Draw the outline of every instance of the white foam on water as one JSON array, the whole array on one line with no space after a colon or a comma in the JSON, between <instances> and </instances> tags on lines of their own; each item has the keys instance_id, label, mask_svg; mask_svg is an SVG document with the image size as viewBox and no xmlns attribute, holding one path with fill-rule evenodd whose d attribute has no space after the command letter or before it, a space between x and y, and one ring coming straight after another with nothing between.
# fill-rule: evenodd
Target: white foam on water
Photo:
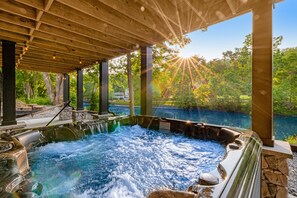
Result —
<instances>
[{"instance_id":1,"label":"white foam on water","mask_svg":"<svg viewBox=\"0 0 297 198\"><path fill-rule=\"evenodd\" d=\"M186 190L187 187L197 180L201 172L208 172L214 169L223 158L225 154L225 148L221 145L212 141L203 141L177 135L144 129L138 126L129 127L128 126L117 127L115 132L111 133L102 133L88 137L78 141L53 143L37 148L29 153L29 157L32 170L34 174L34 178L43 184L47 188L46 196L86 197L126 198L145 197L150 192L157 189L167 188L179 190Z\"/></svg>"}]
</instances>

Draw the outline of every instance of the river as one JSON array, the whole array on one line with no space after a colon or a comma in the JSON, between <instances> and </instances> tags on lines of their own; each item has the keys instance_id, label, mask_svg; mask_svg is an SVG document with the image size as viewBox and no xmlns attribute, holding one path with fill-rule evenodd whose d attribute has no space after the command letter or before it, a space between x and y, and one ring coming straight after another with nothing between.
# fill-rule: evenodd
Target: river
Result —
<instances>
[{"instance_id":1,"label":"river","mask_svg":"<svg viewBox=\"0 0 297 198\"><path fill-rule=\"evenodd\" d=\"M251 116L247 114L241 113L229 112L212 110L200 109L184 109L172 107L158 107L153 109L153 113L155 116L162 117L172 118L185 120L189 120L197 122L203 122L213 124L229 126L243 128L251 128ZM275 139L283 140L290 135L297 135L297 116L284 116L274 115L274 131ZM128 106L112 105L109 107L109 111L113 112L117 114L124 114L129 115L130 111ZM135 107L135 113L140 115L140 107Z\"/></svg>"}]
</instances>

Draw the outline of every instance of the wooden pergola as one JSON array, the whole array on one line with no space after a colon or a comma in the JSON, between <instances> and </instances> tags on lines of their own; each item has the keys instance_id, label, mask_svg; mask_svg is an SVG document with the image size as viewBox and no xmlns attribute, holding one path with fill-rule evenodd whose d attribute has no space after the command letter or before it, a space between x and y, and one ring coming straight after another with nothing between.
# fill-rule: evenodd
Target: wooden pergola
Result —
<instances>
[{"instance_id":1,"label":"wooden pergola","mask_svg":"<svg viewBox=\"0 0 297 198\"><path fill-rule=\"evenodd\" d=\"M101 63L101 78L108 76L108 69L107 60L126 54L139 48L142 48L142 82L144 91L143 100L143 114L151 114L151 98L150 87L151 75L152 61L150 46L175 38L179 39L180 35L204 28L249 12L253 11L253 130L259 133L265 145L273 145L272 124L272 4L280 0L0 0L0 38L2 42L2 51L1 55L4 79L9 79L14 73L15 67L20 69L60 73L66 74L75 70L79 71L83 68L91 66L98 62ZM4 101L15 96L4 93ZM9 86L13 86L14 79L8 81ZM11 107L6 113L10 112L15 107ZM106 99L108 95L100 94ZM107 82L103 79L102 85ZM10 48L11 44L16 48ZM107 93L105 89L101 93ZM106 101L102 100L105 106Z\"/></svg>"}]
</instances>

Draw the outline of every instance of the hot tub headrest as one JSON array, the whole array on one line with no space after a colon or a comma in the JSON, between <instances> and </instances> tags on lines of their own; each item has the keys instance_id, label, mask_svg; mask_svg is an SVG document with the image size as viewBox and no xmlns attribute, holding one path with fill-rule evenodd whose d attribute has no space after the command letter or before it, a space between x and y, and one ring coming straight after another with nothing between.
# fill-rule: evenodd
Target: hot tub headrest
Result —
<instances>
[{"instance_id":1,"label":"hot tub headrest","mask_svg":"<svg viewBox=\"0 0 297 198\"><path fill-rule=\"evenodd\" d=\"M219 141L221 141L228 144L229 143L234 142L234 140L240 136L240 133L231 129L225 128L221 128L220 133L219 131L219 135L218 137Z\"/></svg>"}]
</instances>

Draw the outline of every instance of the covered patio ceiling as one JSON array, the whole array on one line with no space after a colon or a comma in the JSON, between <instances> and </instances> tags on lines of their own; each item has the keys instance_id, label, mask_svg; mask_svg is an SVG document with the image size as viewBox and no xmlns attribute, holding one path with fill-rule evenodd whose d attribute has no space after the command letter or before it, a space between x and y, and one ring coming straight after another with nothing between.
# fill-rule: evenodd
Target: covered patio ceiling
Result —
<instances>
[{"instance_id":1,"label":"covered patio ceiling","mask_svg":"<svg viewBox=\"0 0 297 198\"><path fill-rule=\"evenodd\" d=\"M130 51L134 51L141 46L153 45L195 30L201 29L222 21L238 16L251 11L254 0L1 0L0 5L0 39L3 39L16 42L16 59L17 67L21 69L60 73L67 73L73 71L78 68L84 68L92 65L98 61L109 59L123 55Z\"/></svg>"}]
</instances>

